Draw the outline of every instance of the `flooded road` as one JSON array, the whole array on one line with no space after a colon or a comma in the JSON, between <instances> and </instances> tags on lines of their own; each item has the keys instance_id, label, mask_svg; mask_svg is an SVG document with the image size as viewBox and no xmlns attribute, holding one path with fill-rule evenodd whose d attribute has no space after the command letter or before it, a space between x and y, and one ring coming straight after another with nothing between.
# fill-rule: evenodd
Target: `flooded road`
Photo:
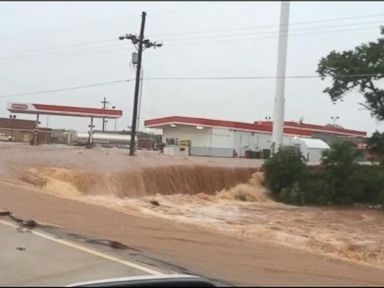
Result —
<instances>
[{"instance_id":1,"label":"flooded road","mask_svg":"<svg viewBox=\"0 0 384 288\"><path fill-rule=\"evenodd\" d=\"M317 254L350 261L367 265L384 268L384 211L361 208L311 207L298 207L285 205L270 200L258 186L240 184L228 191L223 191L213 196L203 195L179 195L147 197L140 199L125 200L118 205L124 207L129 211L134 207L144 214L154 217L160 217L174 221L199 225L242 239L244 238L276 244ZM160 205L153 206L153 201Z\"/></svg>"},{"instance_id":2,"label":"flooded road","mask_svg":"<svg viewBox=\"0 0 384 288\"><path fill-rule=\"evenodd\" d=\"M162 255L175 263L203 271L211 275L220 275L229 281L245 284L259 284L292 285L321 283L325 284L375 285L384 283L384 233L384 213L380 210L358 208L318 207L296 207L275 202L270 198L262 184L263 176L257 169L257 162L248 162L244 159L199 159L167 158L162 155L145 154L132 159L118 152L102 150L84 151L69 149L60 154L53 150L35 150L22 160L16 150L2 155L2 189L0 199L3 207L45 222L92 234L111 237L115 240ZM111 170L99 165L108 159L116 162L120 169ZM238 266L223 266L229 259ZM148 158L157 161L147 164ZM82 162L78 161L79 157L84 157ZM209 254L209 261L204 260Z\"/></svg>"},{"instance_id":3,"label":"flooded road","mask_svg":"<svg viewBox=\"0 0 384 288\"><path fill-rule=\"evenodd\" d=\"M384 268L384 235L380 232L384 230L384 211L350 207L302 207L286 205L274 201L270 198L262 184L263 176L261 172L254 172L248 181L214 192L214 188L206 186L210 193L196 191L204 191L204 183L195 187L190 186L197 181L200 171L191 169L181 172L186 167L177 167L179 174L174 175L174 182L173 193L169 192L170 187L161 186L169 193L149 193L145 188L149 186L145 181L138 186L130 185L141 191L133 194L130 189L124 191L116 181L121 181L120 177L108 177L109 193L95 192L89 187L94 181L85 179L92 174L81 175L81 181L67 170L51 168L47 169L30 170L35 179L39 179L45 192L62 197L107 207L125 213L139 216L165 219L199 226L241 239L245 238L269 243L273 243L308 252L377 267ZM218 175L212 174L207 178L214 182L216 177L234 177L233 182L242 181L242 176L234 176L225 169ZM157 177L164 179L168 178L161 174L162 170L167 176L169 172L167 166L157 169ZM150 185L156 185L156 180L152 177ZM181 188L176 187L178 181L182 181ZM189 191L183 192L183 187L187 187ZM124 185L129 181L125 178ZM183 174L189 174L185 179ZM204 173L211 173L208 169ZM244 170L245 176L248 171Z\"/></svg>"}]
</instances>

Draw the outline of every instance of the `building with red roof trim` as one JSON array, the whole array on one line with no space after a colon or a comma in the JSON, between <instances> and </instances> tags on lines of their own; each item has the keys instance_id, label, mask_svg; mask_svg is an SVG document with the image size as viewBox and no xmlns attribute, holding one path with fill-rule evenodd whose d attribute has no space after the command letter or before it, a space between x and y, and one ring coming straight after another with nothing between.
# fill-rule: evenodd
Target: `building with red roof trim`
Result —
<instances>
[{"instance_id":1,"label":"building with red roof trim","mask_svg":"<svg viewBox=\"0 0 384 288\"><path fill-rule=\"evenodd\" d=\"M206 156L244 157L247 150L267 152L271 147L272 121L256 121L252 123L202 118L179 116L168 116L144 121L144 125L148 128L162 129L163 133L163 142L166 146L166 152L173 154L184 154ZM293 145L293 139L302 137L322 139L326 141L331 137L363 138L367 136L367 132L337 127L297 122L291 121L284 121L284 128L283 145ZM185 146L189 148L177 151L179 146Z\"/></svg>"}]
</instances>

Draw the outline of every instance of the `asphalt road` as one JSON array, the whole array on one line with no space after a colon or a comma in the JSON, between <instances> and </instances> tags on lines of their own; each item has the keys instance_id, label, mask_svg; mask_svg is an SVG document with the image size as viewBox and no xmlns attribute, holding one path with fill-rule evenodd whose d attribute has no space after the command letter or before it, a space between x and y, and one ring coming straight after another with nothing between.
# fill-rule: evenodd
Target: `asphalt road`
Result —
<instances>
[{"instance_id":1,"label":"asphalt road","mask_svg":"<svg viewBox=\"0 0 384 288\"><path fill-rule=\"evenodd\" d=\"M57 233L53 234L38 230L33 230L30 232L17 232L15 222L0 219L0 253L1 257L0 266L0 285L4 286L15 285L32 285L36 286L45 285L65 285L78 282L102 279L106 278L131 276L164 274L171 271L161 271L147 265L143 265L115 255L108 253L108 249L95 247L96 244L91 244L79 243L79 237L71 239L65 239Z\"/></svg>"}]
</instances>

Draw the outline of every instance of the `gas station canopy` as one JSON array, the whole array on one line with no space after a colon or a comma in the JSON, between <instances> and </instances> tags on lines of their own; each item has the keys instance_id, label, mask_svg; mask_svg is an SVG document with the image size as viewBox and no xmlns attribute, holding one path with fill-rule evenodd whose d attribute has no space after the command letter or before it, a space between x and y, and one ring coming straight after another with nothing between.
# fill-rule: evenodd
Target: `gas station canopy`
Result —
<instances>
[{"instance_id":1,"label":"gas station canopy","mask_svg":"<svg viewBox=\"0 0 384 288\"><path fill-rule=\"evenodd\" d=\"M112 109L92 108L84 107L66 106L52 105L44 104L22 103L16 103L12 102L7 104L7 109L12 113L38 114L41 115L54 115L82 117L105 118L109 118L116 119L122 117L122 110Z\"/></svg>"}]
</instances>

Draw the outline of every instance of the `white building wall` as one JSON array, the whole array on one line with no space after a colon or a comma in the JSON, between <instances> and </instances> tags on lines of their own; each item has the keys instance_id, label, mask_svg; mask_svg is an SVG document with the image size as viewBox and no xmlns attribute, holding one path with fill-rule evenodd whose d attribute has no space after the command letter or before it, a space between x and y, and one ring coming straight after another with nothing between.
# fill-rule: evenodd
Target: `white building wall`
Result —
<instances>
[{"instance_id":1,"label":"white building wall","mask_svg":"<svg viewBox=\"0 0 384 288\"><path fill-rule=\"evenodd\" d=\"M308 162L315 162L317 163L321 161L322 152L326 149L321 149L311 148L313 149L309 149L308 159L307 157ZM305 156L306 158L306 155Z\"/></svg>"},{"instance_id":2,"label":"white building wall","mask_svg":"<svg viewBox=\"0 0 384 288\"><path fill-rule=\"evenodd\" d=\"M281 143L285 146L292 146L294 141L294 137L296 136L286 135L284 135L283 138L283 143Z\"/></svg>"},{"instance_id":3,"label":"white building wall","mask_svg":"<svg viewBox=\"0 0 384 288\"><path fill-rule=\"evenodd\" d=\"M236 152L238 157L244 157L245 155L245 151L251 149L252 141L252 132L244 131L234 131L234 148Z\"/></svg>"},{"instance_id":4,"label":"white building wall","mask_svg":"<svg viewBox=\"0 0 384 288\"><path fill-rule=\"evenodd\" d=\"M295 143L295 145L297 145L300 149L300 151L304 158L307 160L309 156L310 151L308 147L303 143L301 141L297 141L298 144Z\"/></svg>"},{"instance_id":5,"label":"white building wall","mask_svg":"<svg viewBox=\"0 0 384 288\"><path fill-rule=\"evenodd\" d=\"M233 157L233 152L234 134L232 130L231 129L223 128L212 128L211 133L212 133L211 138L211 148L209 152L209 156Z\"/></svg>"},{"instance_id":6,"label":"white building wall","mask_svg":"<svg viewBox=\"0 0 384 288\"><path fill-rule=\"evenodd\" d=\"M248 150L258 151L262 151L266 149L270 150L271 148L272 134L256 132L240 131L234 131L234 148L240 158L245 156L245 151ZM294 136L284 135L283 138L283 145L292 145L292 143Z\"/></svg>"},{"instance_id":7,"label":"white building wall","mask_svg":"<svg viewBox=\"0 0 384 288\"><path fill-rule=\"evenodd\" d=\"M301 152L305 159L309 162L315 163L319 163L321 160L322 152L328 149L328 145L324 142L325 146L321 148L319 147L310 146L308 145L308 141L305 141L305 138L297 138L292 140L292 145L295 145L299 147Z\"/></svg>"},{"instance_id":8,"label":"white building wall","mask_svg":"<svg viewBox=\"0 0 384 288\"><path fill-rule=\"evenodd\" d=\"M179 126L166 128L163 129L162 143L166 143L166 138L177 138L179 142L182 140L191 140L191 145L196 146L209 147L210 142L211 138L211 128L205 128L201 130L197 129L193 126L183 126Z\"/></svg>"},{"instance_id":9,"label":"white building wall","mask_svg":"<svg viewBox=\"0 0 384 288\"><path fill-rule=\"evenodd\" d=\"M254 145L253 149L256 151L261 151L264 149L270 149L271 147L271 142L272 136L271 134L263 133L254 133L253 137L255 145Z\"/></svg>"},{"instance_id":10,"label":"white building wall","mask_svg":"<svg viewBox=\"0 0 384 288\"><path fill-rule=\"evenodd\" d=\"M233 148L233 130L229 129L221 128L212 128L212 147L223 148Z\"/></svg>"},{"instance_id":11,"label":"white building wall","mask_svg":"<svg viewBox=\"0 0 384 288\"><path fill-rule=\"evenodd\" d=\"M162 140L165 144L167 138L173 138L177 139L179 143L183 140L191 140L191 145L190 154L198 156L210 156L233 157L233 132L228 129L220 128L215 128L205 127L202 129L197 129L193 126L181 126L163 128L163 135Z\"/></svg>"},{"instance_id":12,"label":"white building wall","mask_svg":"<svg viewBox=\"0 0 384 288\"><path fill-rule=\"evenodd\" d=\"M164 154L166 154L176 156L187 156L189 155L188 151L185 147L173 146L168 146L164 147Z\"/></svg>"},{"instance_id":13,"label":"white building wall","mask_svg":"<svg viewBox=\"0 0 384 288\"><path fill-rule=\"evenodd\" d=\"M305 145L300 145L300 149L302 154L306 160L306 161L311 162L320 162L322 153L325 149L314 148L310 148Z\"/></svg>"},{"instance_id":14,"label":"white building wall","mask_svg":"<svg viewBox=\"0 0 384 288\"><path fill-rule=\"evenodd\" d=\"M226 128L208 127L204 127L204 129L198 129L194 126L185 126L176 124L176 127L167 127L163 129L163 143L166 143L166 138L177 138L179 143L183 140L191 140L191 146L190 155L206 156L210 156L233 157L233 149L237 153L237 157L245 157L245 150L262 151L265 149L271 150L272 134L268 133L235 130ZM293 145L294 136L284 135L283 138L283 145Z\"/></svg>"}]
</instances>

